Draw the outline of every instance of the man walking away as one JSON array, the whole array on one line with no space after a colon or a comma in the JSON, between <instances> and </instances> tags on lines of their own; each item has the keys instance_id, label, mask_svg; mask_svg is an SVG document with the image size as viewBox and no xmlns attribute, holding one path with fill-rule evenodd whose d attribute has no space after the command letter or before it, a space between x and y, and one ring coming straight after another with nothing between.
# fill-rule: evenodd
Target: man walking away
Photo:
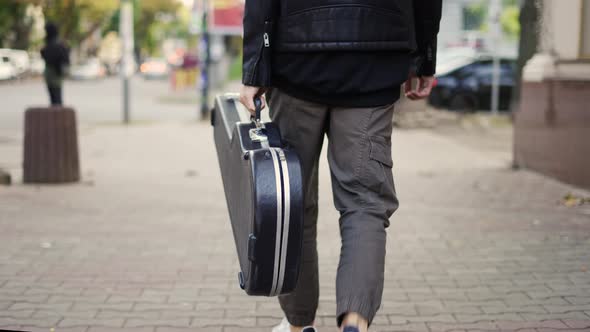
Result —
<instances>
[{"instance_id":1,"label":"man walking away","mask_svg":"<svg viewBox=\"0 0 590 332\"><path fill-rule=\"evenodd\" d=\"M62 89L64 77L70 62L68 48L58 39L59 35L58 29L56 25L50 22L45 25L45 30L46 34L45 39L46 45L41 51L41 55L45 62L45 68L44 75L50 98L51 106L60 106L63 104L62 97Z\"/></svg>"},{"instance_id":2,"label":"man walking away","mask_svg":"<svg viewBox=\"0 0 590 332\"><path fill-rule=\"evenodd\" d=\"M324 138L328 136L328 159L335 205L340 214L339 226L342 243L336 282L337 324L343 332L366 332L382 303L387 228L391 216L398 207L392 172L391 142L393 105L400 95L400 86L405 82L405 95L413 100L426 98L430 93L434 80L436 60L436 43L442 8L442 0L246 0L244 23L244 57L241 102L251 111L255 109L253 99L266 93L273 122L279 126L284 140L299 154L304 180L305 206L303 252L298 285L293 293L280 297L279 301L286 318L273 332L316 331L313 326L318 305L319 285L316 233L318 206L318 161ZM413 86L414 77L419 84Z\"/></svg>"}]
</instances>

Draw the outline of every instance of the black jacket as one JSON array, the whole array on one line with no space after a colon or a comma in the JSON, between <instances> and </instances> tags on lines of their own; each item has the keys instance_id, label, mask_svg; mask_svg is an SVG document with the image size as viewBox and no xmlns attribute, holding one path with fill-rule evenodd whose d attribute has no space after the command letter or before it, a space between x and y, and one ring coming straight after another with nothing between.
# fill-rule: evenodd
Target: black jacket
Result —
<instances>
[{"instance_id":1,"label":"black jacket","mask_svg":"<svg viewBox=\"0 0 590 332\"><path fill-rule=\"evenodd\" d=\"M47 67L51 67L57 74L61 76L64 75L64 68L70 64L69 51L67 47L56 39L48 40L45 47L41 51L41 55L45 62Z\"/></svg>"},{"instance_id":2,"label":"black jacket","mask_svg":"<svg viewBox=\"0 0 590 332\"><path fill-rule=\"evenodd\" d=\"M272 52L362 51L390 51L414 53L417 67L416 71L419 76L434 75L436 65L436 39L439 29L442 7L442 0L246 0L244 20L244 48L243 83L252 86L272 86L271 77Z\"/></svg>"}]
</instances>

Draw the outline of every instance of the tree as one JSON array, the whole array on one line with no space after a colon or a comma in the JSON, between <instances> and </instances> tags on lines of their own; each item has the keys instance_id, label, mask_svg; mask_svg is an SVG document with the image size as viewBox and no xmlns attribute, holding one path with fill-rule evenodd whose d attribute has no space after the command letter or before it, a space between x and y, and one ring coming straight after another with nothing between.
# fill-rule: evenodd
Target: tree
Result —
<instances>
[{"instance_id":1,"label":"tree","mask_svg":"<svg viewBox=\"0 0 590 332\"><path fill-rule=\"evenodd\" d=\"M0 7L0 46L18 49L27 49L30 41L30 33L34 22L27 14L27 10L30 4L29 2L20 0L4 0L5 1Z\"/></svg>"},{"instance_id":2,"label":"tree","mask_svg":"<svg viewBox=\"0 0 590 332\"><path fill-rule=\"evenodd\" d=\"M539 27L541 19L542 7L541 1L535 0L523 0L520 12L519 20L521 28L520 29L519 54L517 59L516 84L513 90L512 96L512 103L511 108L513 112L517 111L520 101L522 78L523 69L526 64L537 51L539 42Z\"/></svg>"},{"instance_id":3,"label":"tree","mask_svg":"<svg viewBox=\"0 0 590 332\"><path fill-rule=\"evenodd\" d=\"M513 40L519 37L520 32L520 28L519 17L520 10L517 5L510 5L504 7L501 15L500 21L504 35Z\"/></svg>"},{"instance_id":4,"label":"tree","mask_svg":"<svg viewBox=\"0 0 590 332\"><path fill-rule=\"evenodd\" d=\"M465 7L463 11L464 23L464 30L473 30L486 31L488 28L488 11L489 1L481 0L480 1L471 3ZM520 29L518 17L519 17L519 9L517 0L503 0L502 3L501 24L503 33L508 37L514 39L518 37Z\"/></svg>"},{"instance_id":5,"label":"tree","mask_svg":"<svg viewBox=\"0 0 590 332\"><path fill-rule=\"evenodd\" d=\"M46 20L56 22L60 27L62 38L71 44L76 46L83 42L94 33L105 26L109 19L118 8L119 0L40 0Z\"/></svg>"},{"instance_id":6,"label":"tree","mask_svg":"<svg viewBox=\"0 0 590 332\"><path fill-rule=\"evenodd\" d=\"M164 32L167 32L170 28L174 29L178 24L177 14L181 6L180 2L169 0L165 1L159 0L134 0L134 32L136 51L137 56L144 54L151 54L155 53ZM117 12L112 18L107 28L103 31L105 34L111 31L118 31L119 27L119 13Z\"/></svg>"},{"instance_id":7,"label":"tree","mask_svg":"<svg viewBox=\"0 0 590 332\"><path fill-rule=\"evenodd\" d=\"M141 50L149 54L155 53L159 40L158 32L156 28L156 25L164 20L172 21L177 12L180 7L180 3L176 1L144 0L139 1L135 0L138 14L136 18L135 31L136 40Z\"/></svg>"}]
</instances>

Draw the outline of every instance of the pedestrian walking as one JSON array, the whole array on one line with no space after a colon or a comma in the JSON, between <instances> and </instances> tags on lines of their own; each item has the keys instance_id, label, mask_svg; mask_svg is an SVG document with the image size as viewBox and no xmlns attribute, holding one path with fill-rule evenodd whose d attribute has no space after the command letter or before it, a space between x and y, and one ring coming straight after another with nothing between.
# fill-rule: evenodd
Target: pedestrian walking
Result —
<instances>
[{"instance_id":1,"label":"pedestrian walking","mask_svg":"<svg viewBox=\"0 0 590 332\"><path fill-rule=\"evenodd\" d=\"M47 86L50 98L50 102L52 106L60 106L63 104L62 93L63 81L68 67L70 63L69 54L69 50L59 39L59 32L58 28L54 23L48 22L45 26L45 30L46 34L45 39L45 46L41 51L41 55L45 62L44 78Z\"/></svg>"},{"instance_id":2,"label":"pedestrian walking","mask_svg":"<svg viewBox=\"0 0 590 332\"><path fill-rule=\"evenodd\" d=\"M380 307L383 289L386 246L386 230L391 216L398 207L392 172L391 140L394 103L400 96L401 85L405 83L405 95L412 100L427 98L433 85L436 61L436 43L441 15L442 0L245 0L243 84L240 100L252 113L255 108L253 98L266 95L272 120L280 128L283 139L299 154L303 174L305 205L303 250L299 281L294 292L278 297L286 318L272 331L316 331L313 326L318 305L319 287L316 231L318 208L318 162L325 134L328 138L328 155L335 206L340 213L341 254L336 278L337 324L343 332L366 332Z\"/></svg>"}]
</instances>

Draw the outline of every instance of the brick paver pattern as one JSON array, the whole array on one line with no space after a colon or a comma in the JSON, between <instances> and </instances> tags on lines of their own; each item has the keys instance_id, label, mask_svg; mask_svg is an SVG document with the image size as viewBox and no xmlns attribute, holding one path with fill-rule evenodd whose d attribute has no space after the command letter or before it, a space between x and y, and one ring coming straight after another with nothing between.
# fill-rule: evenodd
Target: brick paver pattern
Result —
<instances>
[{"instance_id":1,"label":"brick paver pattern","mask_svg":"<svg viewBox=\"0 0 590 332\"><path fill-rule=\"evenodd\" d=\"M140 124L126 128L110 125L82 128L80 135L84 179L80 184L61 186L24 186L0 187L0 329L67 332L268 331L283 318L275 299L247 297L238 287L236 255L209 126L205 124ZM397 131L394 136L394 171L401 204L389 230L384 302L371 330L377 331L590 331L590 206L566 207L558 202L569 191L585 196L589 193L530 172L509 170L510 153L457 140L428 130ZM321 294L317 323L321 331L335 332L335 277L340 245L337 216L332 205L325 155L322 159L319 238ZM0 147L0 155L20 159L20 146Z\"/></svg>"}]
</instances>

